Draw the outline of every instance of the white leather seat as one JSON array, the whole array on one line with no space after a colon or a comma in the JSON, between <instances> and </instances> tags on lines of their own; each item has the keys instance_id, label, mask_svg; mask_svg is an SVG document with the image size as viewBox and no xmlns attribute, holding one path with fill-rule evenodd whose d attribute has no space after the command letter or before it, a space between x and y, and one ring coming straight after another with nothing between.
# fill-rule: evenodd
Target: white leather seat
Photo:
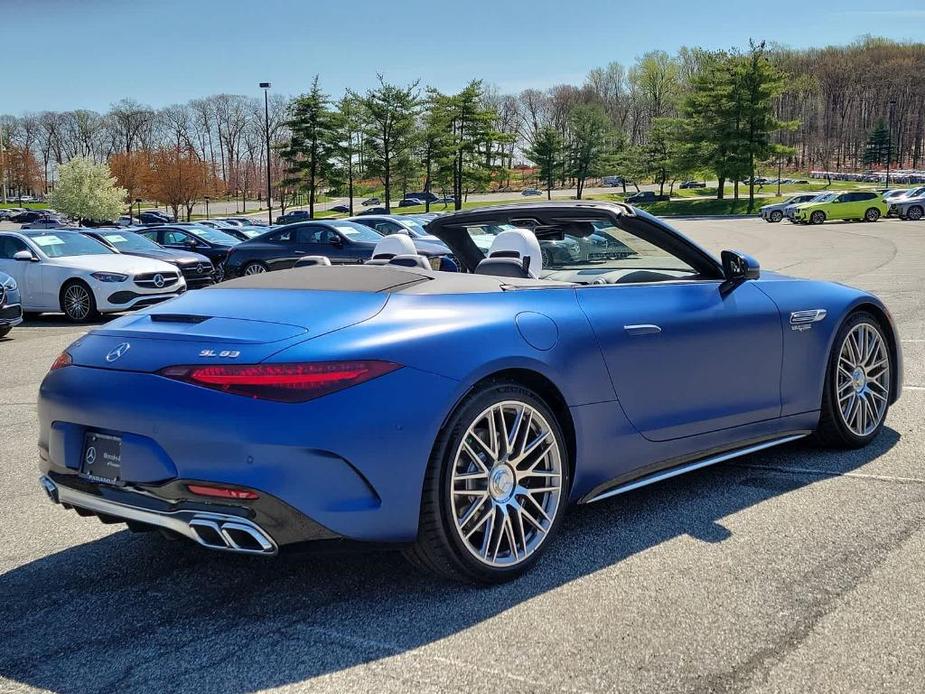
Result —
<instances>
[{"instance_id":1,"label":"white leather seat","mask_svg":"<svg viewBox=\"0 0 925 694\"><path fill-rule=\"evenodd\" d=\"M297 260L294 267L325 266L331 266L332 264L329 258L324 256L310 255L312 256L304 256Z\"/></svg>"},{"instance_id":2,"label":"white leather seat","mask_svg":"<svg viewBox=\"0 0 925 694\"><path fill-rule=\"evenodd\" d=\"M378 241L375 247L371 259L365 264L380 265L388 264L391 259L397 256L417 255L417 250L410 236L403 234L394 234L384 237Z\"/></svg>"},{"instance_id":3,"label":"white leather seat","mask_svg":"<svg viewBox=\"0 0 925 694\"><path fill-rule=\"evenodd\" d=\"M475 271L478 274L512 277L524 277L537 278L539 272L542 268L542 255L539 243L534 233L526 229L514 229L501 232L494 239L488 252L487 257L480 262Z\"/></svg>"}]
</instances>

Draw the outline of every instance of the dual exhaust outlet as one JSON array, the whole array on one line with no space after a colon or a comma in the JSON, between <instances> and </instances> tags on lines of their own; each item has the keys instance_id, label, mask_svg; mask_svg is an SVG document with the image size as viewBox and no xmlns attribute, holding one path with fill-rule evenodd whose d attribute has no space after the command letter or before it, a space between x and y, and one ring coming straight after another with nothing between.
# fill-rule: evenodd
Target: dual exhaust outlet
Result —
<instances>
[{"instance_id":1,"label":"dual exhaust outlet","mask_svg":"<svg viewBox=\"0 0 925 694\"><path fill-rule=\"evenodd\" d=\"M227 514L184 510L174 511L157 511L119 502L58 484L47 476L41 476L40 483L51 502L76 510L82 515L94 514L104 519L110 518L114 521L135 522L169 530L186 537L207 548L243 554L270 556L278 553L278 547L270 535L255 523L243 517Z\"/></svg>"}]
</instances>

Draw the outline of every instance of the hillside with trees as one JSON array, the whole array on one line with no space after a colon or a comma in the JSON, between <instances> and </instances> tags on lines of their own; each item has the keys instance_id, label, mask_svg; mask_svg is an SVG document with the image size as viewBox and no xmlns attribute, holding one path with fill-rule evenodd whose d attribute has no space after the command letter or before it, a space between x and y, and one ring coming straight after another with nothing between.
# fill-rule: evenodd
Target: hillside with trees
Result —
<instances>
[{"instance_id":1,"label":"hillside with trees","mask_svg":"<svg viewBox=\"0 0 925 694\"><path fill-rule=\"evenodd\" d=\"M892 165L921 169L925 162L925 45L867 37L850 45L798 50L751 40L744 48L717 51L685 46L673 54L651 50L629 65L613 63L591 70L582 84L559 84L509 95L476 78L456 94L418 84L393 84L383 77L368 91L326 94L316 76L299 96L271 95L269 111L273 196L287 205L303 199L311 206L325 192L361 194L383 189L387 206L408 191L430 190L462 200L473 191L570 185L580 198L585 184L607 174L657 182L665 193L686 176L746 181L754 171L780 166L785 170L860 170L885 166L888 151ZM0 116L4 153L0 168L10 190L44 194L55 186L61 165L78 156L109 165L128 202L141 193L182 211L203 195L261 197L266 189L263 99L220 93L159 109L125 99L115 102L106 114L83 110Z\"/></svg>"}]
</instances>

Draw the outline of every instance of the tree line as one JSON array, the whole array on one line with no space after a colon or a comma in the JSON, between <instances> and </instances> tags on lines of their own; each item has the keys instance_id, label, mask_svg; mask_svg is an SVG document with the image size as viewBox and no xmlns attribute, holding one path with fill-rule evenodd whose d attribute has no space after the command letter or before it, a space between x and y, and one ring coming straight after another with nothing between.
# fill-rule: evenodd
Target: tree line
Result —
<instances>
[{"instance_id":1,"label":"tree line","mask_svg":"<svg viewBox=\"0 0 925 694\"><path fill-rule=\"evenodd\" d=\"M304 194L312 208L321 193L364 194L374 188L384 191L386 206L409 191L437 191L455 200L456 207L473 191L513 189L525 185L572 185L580 198L587 183L607 174L633 181L652 180L669 189L684 177L709 176L733 182L736 197L739 183L761 168L852 170L883 166L887 149L893 166L922 167L925 130L925 45L868 37L849 45L798 50L751 41L745 48L719 51L683 47L672 55L660 50L646 53L628 67L615 62L590 71L582 85L563 84L508 95L477 79L454 94L418 84L395 85L380 76L372 89L327 95L315 77L304 94L293 98L272 94L269 111L273 196L285 205ZM128 197L143 194L182 209L204 194L259 196L265 189L264 109L260 99L223 94L157 109L124 99L103 114L90 111L48 112L0 117L4 175L11 189L46 190L53 185L57 166L77 156L108 163ZM171 167L183 175L166 176Z\"/></svg>"}]
</instances>

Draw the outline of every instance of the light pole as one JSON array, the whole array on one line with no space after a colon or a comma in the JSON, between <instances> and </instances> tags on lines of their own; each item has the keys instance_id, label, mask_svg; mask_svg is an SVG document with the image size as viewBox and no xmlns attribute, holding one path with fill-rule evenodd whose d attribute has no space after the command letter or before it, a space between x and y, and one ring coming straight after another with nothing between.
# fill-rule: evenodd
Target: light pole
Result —
<instances>
[{"instance_id":1,"label":"light pole","mask_svg":"<svg viewBox=\"0 0 925 694\"><path fill-rule=\"evenodd\" d=\"M888 138L887 151L886 174L886 182L885 186L887 190L890 188L890 168L891 160L892 138L892 130L895 104L895 100L891 99L889 102L888 121Z\"/></svg>"},{"instance_id":2,"label":"light pole","mask_svg":"<svg viewBox=\"0 0 925 694\"><path fill-rule=\"evenodd\" d=\"M204 201L205 199L206 215L206 219L210 219L209 210L209 204L210 198L209 196L205 196Z\"/></svg>"},{"instance_id":3,"label":"light pole","mask_svg":"<svg viewBox=\"0 0 925 694\"><path fill-rule=\"evenodd\" d=\"M268 91L271 86L271 82L262 82L258 85L264 90L265 100L265 127L266 149L266 193L268 212L268 222L271 226L273 222L272 215L271 182L270 143L268 103Z\"/></svg>"}]
</instances>

